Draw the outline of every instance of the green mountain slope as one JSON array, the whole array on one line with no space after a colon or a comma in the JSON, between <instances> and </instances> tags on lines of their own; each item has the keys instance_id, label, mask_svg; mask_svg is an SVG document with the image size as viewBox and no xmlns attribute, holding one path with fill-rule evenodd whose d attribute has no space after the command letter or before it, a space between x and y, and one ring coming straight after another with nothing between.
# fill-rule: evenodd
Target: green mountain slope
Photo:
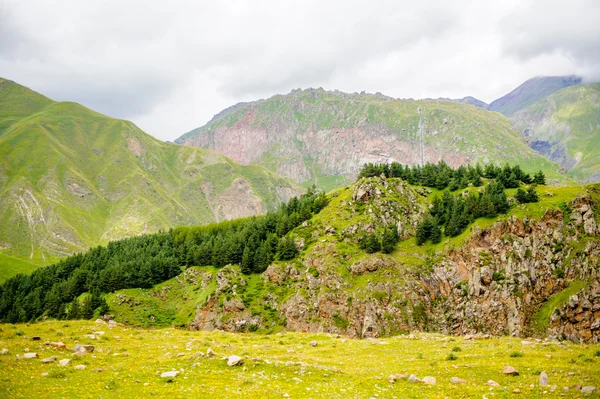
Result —
<instances>
[{"instance_id":1,"label":"green mountain slope","mask_svg":"<svg viewBox=\"0 0 600 399\"><path fill-rule=\"evenodd\" d=\"M579 84L583 81L580 77L572 75L570 76L560 76L536 77L528 80L506 95L490 103L486 109L502 113L504 115L509 116L519 111L553 93L565 87Z\"/></svg>"},{"instance_id":2,"label":"green mountain slope","mask_svg":"<svg viewBox=\"0 0 600 399\"><path fill-rule=\"evenodd\" d=\"M23 263L11 262L15 258L33 265L47 264L59 257L118 238L166 229L174 226L204 223L264 213L297 193L297 189L288 181L258 166L241 166L226 157L210 151L164 143L146 134L131 122L111 118L92 111L76 103L56 102L11 81L0 79L0 252L3 277L25 269Z\"/></svg>"},{"instance_id":3,"label":"green mountain slope","mask_svg":"<svg viewBox=\"0 0 600 399\"><path fill-rule=\"evenodd\" d=\"M514 114L511 118L513 125L526 137L533 149L543 154L553 161L558 163L568 170L570 175L580 180L600 181L600 114L600 83L591 83L564 88L519 112Z\"/></svg>"},{"instance_id":4,"label":"green mountain slope","mask_svg":"<svg viewBox=\"0 0 600 399\"><path fill-rule=\"evenodd\" d=\"M261 165L303 184L315 183L326 190L341 186L354 179L361 166L368 162L378 163L396 161L406 164L419 164L419 108L423 110L425 162L436 162L441 159L454 166L472 162L520 163L528 173L541 168L552 181L563 179L556 167L527 146L526 142L505 117L470 105L438 100L398 100L379 94L348 94L337 91L332 92L321 89L293 90L288 95L278 95L265 100L238 104L218 114L207 124L180 137L177 143L217 150L243 164Z\"/></svg>"}]
</instances>

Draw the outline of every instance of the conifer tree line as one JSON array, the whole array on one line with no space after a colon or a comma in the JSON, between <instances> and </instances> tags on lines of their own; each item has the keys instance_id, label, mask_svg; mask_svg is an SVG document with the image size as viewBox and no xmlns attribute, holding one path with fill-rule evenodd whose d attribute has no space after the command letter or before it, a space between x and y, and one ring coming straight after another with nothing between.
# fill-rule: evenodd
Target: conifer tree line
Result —
<instances>
[{"instance_id":1,"label":"conifer tree line","mask_svg":"<svg viewBox=\"0 0 600 399\"><path fill-rule=\"evenodd\" d=\"M395 162L388 164L375 164L371 163L365 164L359 173L358 178L379 176L382 174L389 178L400 178L414 185L420 185L442 190L447 189L453 191L466 188L470 185L477 187L484 185L481 178L494 179L506 188L518 188L520 183L542 185L546 184L545 176L541 170L533 176L523 172L519 165L510 166L506 164L502 167L492 163L483 166L479 164L471 165L462 165L456 168L452 168L445 161L441 160L437 164L428 163L422 167L418 165L409 166Z\"/></svg>"},{"instance_id":2,"label":"conifer tree line","mask_svg":"<svg viewBox=\"0 0 600 399\"><path fill-rule=\"evenodd\" d=\"M293 259L297 253L295 242L285 235L327 205L327 199L323 193L317 193L314 187L299 198L294 198L274 212L261 216L196 227L187 227L110 242L106 247L96 247L87 252L71 256L53 265L41 268L28 275L16 275L0 286L0 321L13 323L32 321L43 315L62 319L81 318L91 318L96 310L102 315L109 309L102 294L126 288L147 288L176 276L188 265L206 265L223 266L230 263L241 264L244 273L257 273L262 271L275 259Z\"/></svg>"},{"instance_id":3,"label":"conifer tree line","mask_svg":"<svg viewBox=\"0 0 600 399\"><path fill-rule=\"evenodd\" d=\"M452 195L448 189L444 191L442 197L435 196L429 211L423 220L417 225L416 238L417 245L422 245L429 240L433 243L440 243L443 235L451 237L457 236L464 231L467 226L477 218L493 216L507 212L509 208L508 200L504 190L504 186L499 182L492 181L485 187L481 193L471 193L465 197Z\"/></svg>"}]
</instances>

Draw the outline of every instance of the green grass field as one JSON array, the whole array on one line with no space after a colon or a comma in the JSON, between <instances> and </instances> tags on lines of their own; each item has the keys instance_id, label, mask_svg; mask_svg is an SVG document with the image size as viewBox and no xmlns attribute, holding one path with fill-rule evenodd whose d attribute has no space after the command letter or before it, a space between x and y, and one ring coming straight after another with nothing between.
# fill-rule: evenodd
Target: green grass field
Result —
<instances>
[{"instance_id":1,"label":"green grass field","mask_svg":"<svg viewBox=\"0 0 600 399\"><path fill-rule=\"evenodd\" d=\"M117 327L113 328L87 321L48 321L32 325L0 325L0 348L7 348L10 353L0 356L0 396L8 398L135 398L139 397L206 398L234 397L255 398L408 398L502 398L517 397L532 398L553 397L580 398L582 393L574 389L564 390L579 384L586 386L600 386L600 345L587 346L554 342L529 342L514 338L470 339L422 333L379 339L354 340L323 334L286 333L269 335L215 332L193 332L170 328L152 330ZM63 341L69 349L78 343L95 345L95 350L92 354L77 355L45 345L50 341ZM435 385L409 382L401 379L392 384L387 378L393 374L414 374L420 378L431 376L437 380ZM61 368L57 363L45 364L40 360L51 356L72 360L72 364ZM239 355L245 360L242 366L228 367L225 356ZM517 368L521 375L512 378L501 373L507 364ZM161 378L159 374L173 370L181 372L170 383ZM41 358L17 360L17 355L24 355L26 347ZM539 387L539 374L544 370L549 376L549 386ZM97 340L84 337L96 330L105 332ZM450 384L451 377L463 378L467 383ZM489 379L501 385L493 388L487 385ZM213 357L205 356L209 347L216 353ZM34 335L41 336L41 341L31 341ZM85 370L74 369L78 365L85 365ZM515 352L520 352L523 356L513 358ZM312 340L318 342L316 347L309 345ZM585 397L598 397L597 393Z\"/></svg>"}]
</instances>

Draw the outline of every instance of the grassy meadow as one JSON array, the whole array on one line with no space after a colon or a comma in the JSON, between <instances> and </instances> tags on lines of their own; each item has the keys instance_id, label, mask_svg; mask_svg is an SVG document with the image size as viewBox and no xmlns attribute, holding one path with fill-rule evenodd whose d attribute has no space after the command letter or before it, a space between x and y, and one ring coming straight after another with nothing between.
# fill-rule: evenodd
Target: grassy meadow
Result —
<instances>
[{"instance_id":1,"label":"grassy meadow","mask_svg":"<svg viewBox=\"0 0 600 399\"><path fill-rule=\"evenodd\" d=\"M186 398L190 397L305 398L464 398L553 397L578 398L584 396L575 386L600 386L600 345L578 345L570 343L527 341L515 338L470 339L423 333L378 339L357 340L325 334L282 333L273 335L225 333L220 331L196 332L170 328L152 330L110 326L88 321L48 321L30 325L0 325L0 347L8 350L8 354L0 355L0 397L21 398L110 398L159 397ZM389 375L413 374L420 378L431 376L437 380L435 385L398 380L390 383ZM94 353L75 355L69 349L78 344L93 344ZM243 365L229 367L225 358L231 355L242 356ZM519 376L503 375L502 370L508 364L521 372ZM542 371L549 375L549 386L539 386L539 375ZM59 340L66 344L67 350L58 350L46 343ZM28 350L38 354L39 358L17 360ZM177 376L169 380L161 377L162 372L178 370ZM72 359L72 364L62 368L57 362L63 359ZM45 365L40 359L57 356L57 361ZM453 377L464 379L466 383L454 384L449 381ZM498 387L488 386L488 380L497 381ZM206 355L209 348L215 352L213 356ZM599 397L597 392L585 397ZM80 365L86 366L83 370L75 369Z\"/></svg>"}]
</instances>

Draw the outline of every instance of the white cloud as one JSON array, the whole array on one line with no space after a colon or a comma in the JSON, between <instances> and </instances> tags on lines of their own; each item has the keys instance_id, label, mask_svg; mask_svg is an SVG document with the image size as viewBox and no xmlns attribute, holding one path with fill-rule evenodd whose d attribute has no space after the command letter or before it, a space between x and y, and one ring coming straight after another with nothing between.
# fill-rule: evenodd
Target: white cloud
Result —
<instances>
[{"instance_id":1,"label":"white cloud","mask_svg":"<svg viewBox=\"0 0 600 399\"><path fill-rule=\"evenodd\" d=\"M567 4L513 0L501 2L449 1L410 3L391 1L358 2L348 1L239 1L219 2L105 1L101 2L22 0L0 0L0 76L14 80L56 99L77 101L108 115L131 119L148 132L162 139L172 140L187 131L203 124L222 109L240 101L249 101L298 88L321 87L352 92L365 90L405 98L474 96L488 102L507 92L531 76L578 73L596 78L600 63L599 11L596 2L575 0Z\"/></svg>"}]
</instances>

